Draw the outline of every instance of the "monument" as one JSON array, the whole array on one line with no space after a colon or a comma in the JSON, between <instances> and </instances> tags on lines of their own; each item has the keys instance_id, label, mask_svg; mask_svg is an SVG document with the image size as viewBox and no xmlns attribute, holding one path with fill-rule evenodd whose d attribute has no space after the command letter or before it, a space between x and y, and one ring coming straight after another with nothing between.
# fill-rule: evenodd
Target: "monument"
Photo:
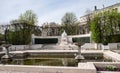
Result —
<instances>
[{"instance_id":1,"label":"monument","mask_svg":"<svg viewBox=\"0 0 120 73\"><path fill-rule=\"evenodd\" d=\"M66 32L64 31L61 35L58 40L58 43L57 44L53 44L45 45L41 48L43 49L43 48L47 50L77 50L78 48L79 47L74 44L72 42L71 44L72 38L68 36Z\"/></svg>"},{"instance_id":2,"label":"monument","mask_svg":"<svg viewBox=\"0 0 120 73\"><path fill-rule=\"evenodd\" d=\"M68 37L67 33L65 31L61 34L60 41L58 47L63 50L63 49L66 50L75 50L79 48L74 44L70 43L70 37ZM72 41L72 38L71 39Z\"/></svg>"},{"instance_id":3,"label":"monument","mask_svg":"<svg viewBox=\"0 0 120 73\"><path fill-rule=\"evenodd\" d=\"M61 34L60 45L68 45L68 40L67 33L65 31Z\"/></svg>"}]
</instances>

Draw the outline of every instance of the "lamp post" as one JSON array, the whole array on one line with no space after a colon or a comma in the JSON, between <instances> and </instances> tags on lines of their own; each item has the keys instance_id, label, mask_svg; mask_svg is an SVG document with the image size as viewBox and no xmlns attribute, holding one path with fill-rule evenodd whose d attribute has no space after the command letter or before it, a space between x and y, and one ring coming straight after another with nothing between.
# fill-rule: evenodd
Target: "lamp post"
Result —
<instances>
[{"instance_id":1,"label":"lamp post","mask_svg":"<svg viewBox=\"0 0 120 73\"><path fill-rule=\"evenodd\" d=\"M82 43L76 43L75 45L79 46L78 47L78 53L75 58L77 61L78 62L79 62L84 59L85 59L81 54L81 46L84 44Z\"/></svg>"}]
</instances>

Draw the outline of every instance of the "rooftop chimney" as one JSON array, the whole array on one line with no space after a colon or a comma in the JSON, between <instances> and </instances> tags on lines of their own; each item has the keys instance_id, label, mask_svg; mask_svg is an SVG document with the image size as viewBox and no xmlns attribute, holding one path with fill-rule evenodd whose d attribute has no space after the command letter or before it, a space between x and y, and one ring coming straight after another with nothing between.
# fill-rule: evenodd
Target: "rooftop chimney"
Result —
<instances>
[{"instance_id":1,"label":"rooftop chimney","mask_svg":"<svg viewBox=\"0 0 120 73\"><path fill-rule=\"evenodd\" d=\"M94 6L94 10L96 11L97 10L97 6Z\"/></svg>"}]
</instances>

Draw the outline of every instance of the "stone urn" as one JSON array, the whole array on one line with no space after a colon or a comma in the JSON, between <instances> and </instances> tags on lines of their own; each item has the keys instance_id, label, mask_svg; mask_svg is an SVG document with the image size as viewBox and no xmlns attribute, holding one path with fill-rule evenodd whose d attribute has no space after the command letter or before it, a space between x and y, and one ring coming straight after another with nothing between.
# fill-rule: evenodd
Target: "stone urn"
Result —
<instances>
[{"instance_id":1,"label":"stone urn","mask_svg":"<svg viewBox=\"0 0 120 73\"><path fill-rule=\"evenodd\" d=\"M12 59L12 57L9 53L9 49L8 48L12 45L10 44L3 44L2 47L4 49L5 55L4 54L1 58L1 62L3 63L7 63L11 61Z\"/></svg>"},{"instance_id":2,"label":"stone urn","mask_svg":"<svg viewBox=\"0 0 120 73\"><path fill-rule=\"evenodd\" d=\"M81 60L85 59L83 55L81 53L81 46L84 44L82 43L76 43L75 45L79 46L78 47L78 53L75 57L75 60L77 60L77 62L81 62Z\"/></svg>"}]
</instances>

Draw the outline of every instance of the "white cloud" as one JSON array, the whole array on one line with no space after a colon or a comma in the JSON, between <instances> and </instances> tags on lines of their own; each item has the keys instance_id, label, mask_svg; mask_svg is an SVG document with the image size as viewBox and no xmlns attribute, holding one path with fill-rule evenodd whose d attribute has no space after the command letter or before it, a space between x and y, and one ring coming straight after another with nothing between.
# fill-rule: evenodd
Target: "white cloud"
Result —
<instances>
[{"instance_id":1,"label":"white cloud","mask_svg":"<svg viewBox=\"0 0 120 73\"><path fill-rule=\"evenodd\" d=\"M49 12L44 13L44 15L40 16L39 17L39 24L42 24L44 22L42 21L47 22L51 22L56 21L54 22L60 23L61 21L62 16L63 17L66 12L71 12L75 13L79 18L83 13L84 11L81 10L84 9L85 7L86 10L87 5L85 6L84 7L83 9L83 5L82 6L79 2L77 3L72 5L71 2L69 5L68 3L66 7L60 6L62 7L58 7L58 9L52 10Z\"/></svg>"},{"instance_id":2,"label":"white cloud","mask_svg":"<svg viewBox=\"0 0 120 73\"><path fill-rule=\"evenodd\" d=\"M104 3L105 5L105 6L117 3L118 2L120 2L119 0L92 0L87 1L85 0L0 0L0 23L7 22L11 21L9 20L17 19L20 14L25 12L26 10L30 9L34 11L38 16L39 25L40 25L45 22L54 22L52 21L59 23L61 22L61 19L66 12L74 12L78 18L83 15L85 14L86 9L93 9L96 4L100 9Z\"/></svg>"}]
</instances>

